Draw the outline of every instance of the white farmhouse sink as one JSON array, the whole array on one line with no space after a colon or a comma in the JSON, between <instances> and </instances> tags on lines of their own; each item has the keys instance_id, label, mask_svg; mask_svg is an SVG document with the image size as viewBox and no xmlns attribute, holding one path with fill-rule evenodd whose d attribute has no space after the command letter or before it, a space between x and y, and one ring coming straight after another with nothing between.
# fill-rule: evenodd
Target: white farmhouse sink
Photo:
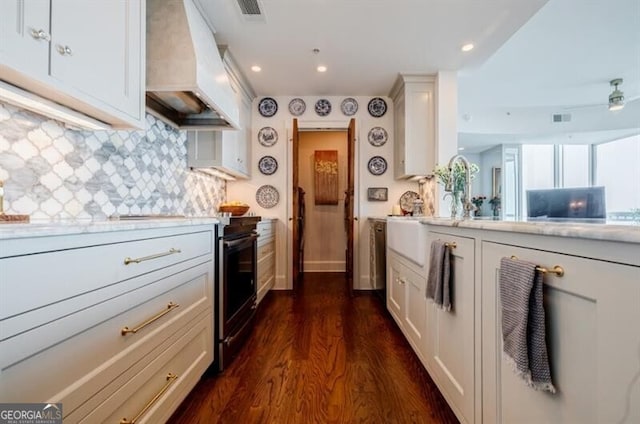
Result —
<instances>
[{"instance_id":1,"label":"white farmhouse sink","mask_svg":"<svg viewBox=\"0 0 640 424\"><path fill-rule=\"evenodd\" d=\"M426 226L414 219L392 218L387 220L387 244L389 248L420 266L424 266L426 259L426 255L427 233Z\"/></svg>"}]
</instances>

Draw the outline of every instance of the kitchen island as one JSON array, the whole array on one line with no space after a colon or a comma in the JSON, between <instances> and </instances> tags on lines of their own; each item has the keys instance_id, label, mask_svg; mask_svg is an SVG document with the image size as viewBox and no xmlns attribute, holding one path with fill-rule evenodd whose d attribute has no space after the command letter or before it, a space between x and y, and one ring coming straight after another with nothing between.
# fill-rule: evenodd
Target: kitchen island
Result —
<instances>
[{"instance_id":1,"label":"kitchen island","mask_svg":"<svg viewBox=\"0 0 640 424\"><path fill-rule=\"evenodd\" d=\"M428 253L428 244L440 238L451 245L453 307L450 313L437 308L431 300L423 299L424 322L420 322L422 340L409 340L461 422L470 423L550 422L611 423L640 421L640 333L636 330L640 317L640 226L622 225L474 220L456 221L438 218L424 218L419 221L428 231L422 247ZM548 271L543 278L548 348L552 375L557 394L534 391L518 379L502 357L501 310L498 286L501 257L513 257L535 263ZM389 232L395 225L412 225L410 220L389 219Z\"/></svg>"}]
</instances>

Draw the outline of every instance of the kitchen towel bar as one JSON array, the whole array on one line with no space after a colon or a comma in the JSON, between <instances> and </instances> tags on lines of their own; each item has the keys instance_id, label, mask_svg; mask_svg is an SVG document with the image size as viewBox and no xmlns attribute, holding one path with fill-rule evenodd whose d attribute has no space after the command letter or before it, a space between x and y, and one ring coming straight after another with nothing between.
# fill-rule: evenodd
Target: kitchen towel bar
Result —
<instances>
[{"instance_id":1,"label":"kitchen towel bar","mask_svg":"<svg viewBox=\"0 0 640 424\"><path fill-rule=\"evenodd\" d=\"M558 275L556 276L561 277L563 276L565 272L563 268L559 265L555 265L552 269L548 269L544 267L537 266L535 270L544 274L549 274L547 273ZM511 256L511 259L518 260L517 256Z\"/></svg>"}]
</instances>

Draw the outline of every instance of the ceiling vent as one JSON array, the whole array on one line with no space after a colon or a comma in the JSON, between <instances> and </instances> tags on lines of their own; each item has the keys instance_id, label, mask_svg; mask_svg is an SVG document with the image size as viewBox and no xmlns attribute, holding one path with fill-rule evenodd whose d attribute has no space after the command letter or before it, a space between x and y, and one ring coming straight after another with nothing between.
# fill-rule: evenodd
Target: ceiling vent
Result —
<instances>
[{"instance_id":1,"label":"ceiling vent","mask_svg":"<svg viewBox=\"0 0 640 424\"><path fill-rule=\"evenodd\" d=\"M552 114L552 122L555 123L566 122L570 122L571 120L571 114Z\"/></svg>"},{"instance_id":2,"label":"ceiling vent","mask_svg":"<svg viewBox=\"0 0 640 424\"><path fill-rule=\"evenodd\" d=\"M237 0L241 13L244 18L251 20L263 20L264 18L259 0Z\"/></svg>"}]
</instances>

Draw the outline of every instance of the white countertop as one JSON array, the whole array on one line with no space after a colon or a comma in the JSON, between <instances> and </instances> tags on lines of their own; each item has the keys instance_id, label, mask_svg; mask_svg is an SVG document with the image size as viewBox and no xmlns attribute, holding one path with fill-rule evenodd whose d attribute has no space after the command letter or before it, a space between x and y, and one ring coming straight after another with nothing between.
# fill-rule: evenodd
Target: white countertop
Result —
<instances>
[{"instance_id":1,"label":"white countertop","mask_svg":"<svg viewBox=\"0 0 640 424\"><path fill-rule=\"evenodd\" d=\"M205 225L209 224L214 225L220 223L219 218L207 217L189 217L185 218L156 219L112 221L108 220L96 221L80 221L74 220L51 222L39 222L15 224L0 224L0 240L4 240L22 238L77 234L135 230L155 228L197 225Z\"/></svg>"},{"instance_id":2,"label":"white countertop","mask_svg":"<svg viewBox=\"0 0 640 424\"><path fill-rule=\"evenodd\" d=\"M524 233L575 238L635 243L640 243L640 225L636 223L623 224L617 223L605 223L601 224L595 223L563 222L554 222L508 221L484 219L454 220L447 218L423 217L420 221L424 224L442 226L510 232Z\"/></svg>"}]
</instances>

